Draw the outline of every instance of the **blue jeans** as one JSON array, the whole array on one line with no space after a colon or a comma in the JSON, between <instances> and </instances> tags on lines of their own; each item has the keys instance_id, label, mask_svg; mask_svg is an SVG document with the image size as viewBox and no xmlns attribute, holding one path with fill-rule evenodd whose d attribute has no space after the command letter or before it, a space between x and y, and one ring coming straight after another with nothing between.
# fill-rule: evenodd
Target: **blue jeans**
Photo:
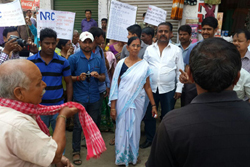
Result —
<instances>
[{"instance_id":1,"label":"blue jeans","mask_svg":"<svg viewBox=\"0 0 250 167\"><path fill-rule=\"evenodd\" d=\"M54 115L42 115L40 116L42 120L49 129L50 126L50 124L53 130L54 133L56 123L56 119L58 115L58 113Z\"/></svg>"},{"instance_id":2,"label":"blue jeans","mask_svg":"<svg viewBox=\"0 0 250 167\"><path fill-rule=\"evenodd\" d=\"M80 152L81 148L81 140L82 128L79 120L79 116L78 113L74 115L74 124L73 133L72 144L73 152ZM100 100L96 101L98 102L90 103L81 103L85 108L87 112L91 117L95 123L96 125L98 121L99 110L99 106Z\"/></svg>"},{"instance_id":3,"label":"blue jeans","mask_svg":"<svg viewBox=\"0 0 250 167\"><path fill-rule=\"evenodd\" d=\"M156 93L153 93L154 98L157 109L158 111L159 101L161 104L161 114L160 118L162 119L167 113L168 112L174 109L174 107L176 100L174 99L175 91L175 90L163 94L159 94L158 88ZM152 108L151 103L149 103L144 119L146 138L146 139L148 142L152 142L156 131L156 119L152 117Z\"/></svg>"}]
</instances>

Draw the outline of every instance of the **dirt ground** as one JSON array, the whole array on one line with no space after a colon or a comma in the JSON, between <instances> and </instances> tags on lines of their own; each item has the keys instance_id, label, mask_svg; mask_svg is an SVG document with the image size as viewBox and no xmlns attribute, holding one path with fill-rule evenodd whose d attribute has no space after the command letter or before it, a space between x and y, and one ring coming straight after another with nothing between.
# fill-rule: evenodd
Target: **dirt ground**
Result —
<instances>
[{"instance_id":1,"label":"dirt ground","mask_svg":"<svg viewBox=\"0 0 250 167\"><path fill-rule=\"evenodd\" d=\"M106 144L107 150L102 154L100 158L96 159L92 159L88 161L86 161L86 157L87 151L85 147L81 147L81 153L82 165L77 166L76 164L75 167L117 167L117 165L115 165L115 147L109 145L109 140L113 138L114 137L114 133L110 132L102 132L102 135L104 140ZM139 156L141 160L141 163L136 165L136 167L144 167L150 153L150 151L151 147L144 149L139 149ZM66 146L65 156L69 158L71 161L72 163L72 142L71 144L72 138L72 132L66 132L67 143ZM146 138L144 131L144 124L142 121L141 128L141 138L140 143L142 143ZM179 108L180 106L180 101L179 99L176 103L175 108ZM157 120L157 126L158 126L160 122L159 117ZM130 165L131 167L134 165Z\"/></svg>"}]
</instances>

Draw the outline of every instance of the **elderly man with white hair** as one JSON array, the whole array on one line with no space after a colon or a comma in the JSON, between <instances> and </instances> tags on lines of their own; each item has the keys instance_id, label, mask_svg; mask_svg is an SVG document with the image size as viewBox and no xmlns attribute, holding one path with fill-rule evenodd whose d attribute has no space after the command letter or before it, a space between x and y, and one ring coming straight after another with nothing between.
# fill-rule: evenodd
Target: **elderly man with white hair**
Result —
<instances>
[{"instance_id":1,"label":"elderly man with white hair","mask_svg":"<svg viewBox=\"0 0 250 167\"><path fill-rule=\"evenodd\" d=\"M44 133L46 127L38 115L39 114L49 112L39 104L45 91L46 84L42 80L42 76L38 67L33 63L27 60L20 60L11 60L7 61L0 66L0 128L0 148L1 152L0 157L1 166L22 167L28 167L49 166L52 164L56 164L56 166L63 166L72 167L72 165L67 158L62 155L66 144L65 129L66 118L71 116L77 113L78 109L74 107L71 108L67 107L62 108L59 112L59 116L57 118L56 125L53 137L50 137Z\"/></svg>"},{"instance_id":2,"label":"elderly man with white hair","mask_svg":"<svg viewBox=\"0 0 250 167\"><path fill-rule=\"evenodd\" d=\"M80 47L79 40L79 34L78 30L74 30L73 34L72 45L74 48L74 54L79 47Z\"/></svg>"}]
</instances>

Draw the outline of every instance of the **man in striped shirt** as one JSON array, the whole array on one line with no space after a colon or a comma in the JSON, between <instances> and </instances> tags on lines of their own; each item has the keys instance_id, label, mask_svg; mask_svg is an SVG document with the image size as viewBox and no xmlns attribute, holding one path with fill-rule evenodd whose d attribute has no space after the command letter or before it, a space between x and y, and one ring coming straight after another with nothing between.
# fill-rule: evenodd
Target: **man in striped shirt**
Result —
<instances>
[{"instance_id":1,"label":"man in striped shirt","mask_svg":"<svg viewBox=\"0 0 250 167\"><path fill-rule=\"evenodd\" d=\"M42 79L47 85L46 92L43 96L41 104L49 106L52 105L59 105L64 103L63 89L62 82L62 78L63 76L66 83L67 95L67 101L71 101L73 92L71 74L70 68L68 60L62 57L55 53L57 35L55 31L48 28L44 28L40 33L40 41L39 43L41 47L41 51L34 55L28 58L28 59L36 64L40 70L42 74ZM41 118L48 127L51 126L54 131L56 120L58 114L50 116L41 116Z\"/></svg>"}]
</instances>

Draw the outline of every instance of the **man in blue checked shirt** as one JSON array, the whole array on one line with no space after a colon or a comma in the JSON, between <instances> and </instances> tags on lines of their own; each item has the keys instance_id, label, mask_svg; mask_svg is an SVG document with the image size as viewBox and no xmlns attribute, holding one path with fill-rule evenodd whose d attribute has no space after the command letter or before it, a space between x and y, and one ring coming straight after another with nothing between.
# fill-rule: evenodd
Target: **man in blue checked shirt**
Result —
<instances>
[{"instance_id":1,"label":"man in blue checked shirt","mask_svg":"<svg viewBox=\"0 0 250 167\"><path fill-rule=\"evenodd\" d=\"M94 38L92 34L88 32L83 32L79 38L80 50L68 58L71 70L74 90L73 95L73 100L83 105L88 113L92 118L97 125L99 113L100 96L99 89L99 82L104 82L106 77L105 76L105 64L101 57L97 54L92 52ZM80 157L81 141L81 136L82 130L78 114L75 114L74 119L74 124L72 144L73 150L73 164L80 165L82 161Z\"/></svg>"},{"instance_id":2,"label":"man in blue checked shirt","mask_svg":"<svg viewBox=\"0 0 250 167\"><path fill-rule=\"evenodd\" d=\"M89 31L93 36L93 46L92 51L102 59L104 64L105 64L105 58L104 53L100 46L104 40L104 34L103 30L97 27L92 27ZM98 118L97 123L96 123L98 127L100 126L101 118L101 112L103 100L105 97L109 96L110 86L110 81L108 75L108 73L105 65L105 73L106 79L105 77L105 82L98 82L99 88L100 98ZM82 49L78 48L75 53L80 52L80 50Z\"/></svg>"}]
</instances>

